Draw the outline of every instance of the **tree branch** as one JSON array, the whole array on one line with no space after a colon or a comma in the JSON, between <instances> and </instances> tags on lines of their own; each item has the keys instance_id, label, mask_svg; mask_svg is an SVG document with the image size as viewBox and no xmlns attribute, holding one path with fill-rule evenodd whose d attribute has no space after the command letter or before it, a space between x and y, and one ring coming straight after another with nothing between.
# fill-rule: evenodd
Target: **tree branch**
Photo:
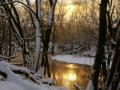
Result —
<instances>
[{"instance_id":1,"label":"tree branch","mask_svg":"<svg viewBox=\"0 0 120 90\"><path fill-rule=\"evenodd\" d=\"M13 59L17 56L12 56L8 57L0 55L0 58L5 59Z\"/></svg>"},{"instance_id":2,"label":"tree branch","mask_svg":"<svg viewBox=\"0 0 120 90\"><path fill-rule=\"evenodd\" d=\"M40 23L40 20L37 16L35 12L27 5L24 3L20 1L12 1L12 2L0 3L0 6L5 5L16 3L19 3L23 5L29 9L35 16Z\"/></svg>"}]
</instances>

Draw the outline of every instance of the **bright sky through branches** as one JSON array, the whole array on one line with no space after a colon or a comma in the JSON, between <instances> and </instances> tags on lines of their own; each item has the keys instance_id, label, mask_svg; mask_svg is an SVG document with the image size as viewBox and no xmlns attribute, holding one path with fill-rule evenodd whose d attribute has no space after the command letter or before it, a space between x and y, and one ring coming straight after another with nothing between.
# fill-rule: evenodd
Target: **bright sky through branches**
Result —
<instances>
[{"instance_id":1,"label":"bright sky through branches","mask_svg":"<svg viewBox=\"0 0 120 90\"><path fill-rule=\"evenodd\" d=\"M70 1L65 1L66 5L65 7L66 13L65 18L69 19L74 11L75 11L76 7L73 3L73 0L68 0Z\"/></svg>"},{"instance_id":2,"label":"bright sky through branches","mask_svg":"<svg viewBox=\"0 0 120 90\"><path fill-rule=\"evenodd\" d=\"M63 1L65 3L65 11L66 11L66 14L65 17L66 19L69 19L74 11L76 10L76 5L74 5L74 3L76 0L57 0L60 1L60 2ZM31 1L31 3L34 3L35 0L30 0ZM77 1L78 1L78 0Z\"/></svg>"}]
</instances>

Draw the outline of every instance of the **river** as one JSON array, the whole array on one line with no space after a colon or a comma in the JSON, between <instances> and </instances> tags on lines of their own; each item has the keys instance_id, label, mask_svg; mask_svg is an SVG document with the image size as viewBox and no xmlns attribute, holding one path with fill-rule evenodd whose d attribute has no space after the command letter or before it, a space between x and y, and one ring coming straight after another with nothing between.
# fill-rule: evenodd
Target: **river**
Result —
<instances>
[{"instance_id":1,"label":"river","mask_svg":"<svg viewBox=\"0 0 120 90\"><path fill-rule=\"evenodd\" d=\"M51 66L52 76L54 81L57 86L63 86L69 90L76 90L74 86L74 84L76 84L80 86L82 89L83 87L83 90L85 89L88 83L91 71L91 66L87 65L74 64L64 63L66 62L54 61L55 60L51 61Z\"/></svg>"}]
</instances>

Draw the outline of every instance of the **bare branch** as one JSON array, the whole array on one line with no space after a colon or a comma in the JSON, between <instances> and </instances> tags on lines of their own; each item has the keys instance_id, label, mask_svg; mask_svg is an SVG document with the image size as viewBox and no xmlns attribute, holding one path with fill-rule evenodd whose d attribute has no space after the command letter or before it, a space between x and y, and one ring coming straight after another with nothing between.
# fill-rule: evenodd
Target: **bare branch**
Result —
<instances>
[{"instance_id":1,"label":"bare branch","mask_svg":"<svg viewBox=\"0 0 120 90\"><path fill-rule=\"evenodd\" d=\"M0 55L0 58L5 59L13 59L17 56L12 56L8 57Z\"/></svg>"},{"instance_id":2,"label":"bare branch","mask_svg":"<svg viewBox=\"0 0 120 90\"><path fill-rule=\"evenodd\" d=\"M32 36L34 37L26 38L22 38L23 40L27 40L34 39L36 37L42 37L40 36Z\"/></svg>"},{"instance_id":3,"label":"bare branch","mask_svg":"<svg viewBox=\"0 0 120 90\"><path fill-rule=\"evenodd\" d=\"M40 20L37 16L35 12L27 5L24 3L20 1L12 1L12 2L0 3L0 6L5 5L16 3L19 3L23 5L29 9L35 16L40 23Z\"/></svg>"},{"instance_id":4,"label":"bare branch","mask_svg":"<svg viewBox=\"0 0 120 90\"><path fill-rule=\"evenodd\" d=\"M5 15L4 14L0 14L1 17L5 17Z\"/></svg>"}]
</instances>

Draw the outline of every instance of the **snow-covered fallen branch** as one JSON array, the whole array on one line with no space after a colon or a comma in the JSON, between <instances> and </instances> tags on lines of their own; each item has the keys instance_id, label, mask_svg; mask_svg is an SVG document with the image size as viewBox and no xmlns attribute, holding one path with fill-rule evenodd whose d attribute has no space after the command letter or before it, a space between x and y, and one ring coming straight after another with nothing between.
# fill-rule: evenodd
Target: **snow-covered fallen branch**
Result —
<instances>
[{"instance_id":1,"label":"snow-covered fallen branch","mask_svg":"<svg viewBox=\"0 0 120 90\"><path fill-rule=\"evenodd\" d=\"M0 75L2 75L5 79L4 81L0 81L0 90L65 90L65 89L61 87L57 88L59 87L49 86L50 85L39 83L41 84L37 84L33 82L29 82L31 81L29 79L25 80L17 74L13 73L16 72L23 72L28 74L29 76L30 77L35 80L36 80L36 77L32 75L28 69L23 67L18 67L10 64L4 61L0 61ZM39 80L36 82L40 82Z\"/></svg>"},{"instance_id":2,"label":"snow-covered fallen branch","mask_svg":"<svg viewBox=\"0 0 120 90\"><path fill-rule=\"evenodd\" d=\"M38 84L42 83L41 82L37 82L39 81L29 72L31 71L24 67L19 67L8 63L4 61L1 61L0 63L0 67L2 67L6 68L6 67L10 69L12 71L17 74L25 74L26 77L34 82Z\"/></svg>"},{"instance_id":3,"label":"snow-covered fallen branch","mask_svg":"<svg viewBox=\"0 0 120 90\"><path fill-rule=\"evenodd\" d=\"M6 73L7 75L7 79L3 82L10 82L14 84L16 84L24 89L21 90L50 90L45 87L42 87L38 88L37 84L34 84L34 85L31 83L29 83L21 78L17 75L13 73L9 67L0 67L0 71ZM5 87L3 87L4 89L2 90L6 90ZM2 86L1 85L1 87L2 87ZM6 85L6 87L7 87L7 86ZM17 88L17 87L16 86L16 88ZM12 90L12 89L11 88L11 90Z\"/></svg>"}]
</instances>

